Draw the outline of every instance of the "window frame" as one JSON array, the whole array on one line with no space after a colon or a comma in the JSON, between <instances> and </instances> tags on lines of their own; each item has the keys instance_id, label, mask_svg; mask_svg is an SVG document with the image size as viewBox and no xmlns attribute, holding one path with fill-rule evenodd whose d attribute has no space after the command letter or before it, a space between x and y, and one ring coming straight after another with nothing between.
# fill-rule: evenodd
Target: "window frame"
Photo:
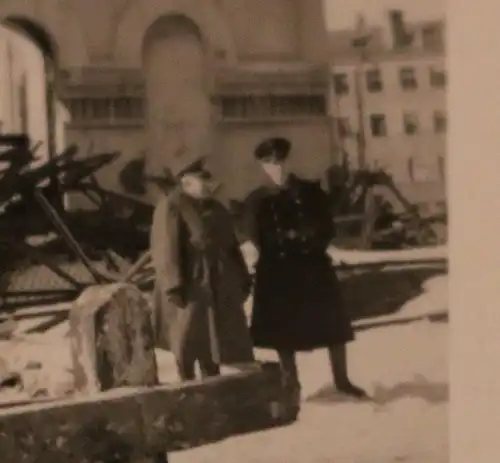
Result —
<instances>
[{"instance_id":1,"label":"window frame","mask_svg":"<svg viewBox=\"0 0 500 463\"><path fill-rule=\"evenodd\" d=\"M414 91L418 89L418 85L417 70L414 66L401 66L399 69L399 80L400 86L403 91ZM409 75L405 76L406 72Z\"/></svg>"},{"instance_id":2,"label":"window frame","mask_svg":"<svg viewBox=\"0 0 500 463\"><path fill-rule=\"evenodd\" d=\"M369 69L365 71L365 82L366 88L369 93L382 93L384 89L382 70L378 68L373 69ZM372 79L371 80L370 76L377 76Z\"/></svg>"},{"instance_id":3,"label":"window frame","mask_svg":"<svg viewBox=\"0 0 500 463\"><path fill-rule=\"evenodd\" d=\"M370 129L371 136L375 138L383 138L388 136L387 118L385 114L381 113L373 113L369 115ZM383 130L379 133L375 133L376 131L374 130L375 124L374 126L376 119L379 119L379 123L381 123L383 128Z\"/></svg>"}]
</instances>

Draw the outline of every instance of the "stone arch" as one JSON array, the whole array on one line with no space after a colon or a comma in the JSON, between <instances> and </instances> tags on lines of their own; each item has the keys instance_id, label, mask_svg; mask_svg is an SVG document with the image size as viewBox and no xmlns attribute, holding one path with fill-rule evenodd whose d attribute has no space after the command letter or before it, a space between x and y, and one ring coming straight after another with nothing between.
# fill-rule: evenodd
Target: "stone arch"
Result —
<instances>
[{"instance_id":1,"label":"stone arch","mask_svg":"<svg viewBox=\"0 0 500 463\"><path fill-rule=\"evenodd\" d=\"M146 172L153 173L168 167L177 152L187 150L192 156L207 155L205 151L209 144L209 135L211 126L212 112L210 95L211 77L210 65L207 59L210 46L200 26L188 16L177 12L163 15L155 20L145 32L141 49L141 65L144 72L146 101L146 122L148 145L146 160Z\"/></svg>"},{"instance_id":2,"label":"stone arch","mask_svg":"<svg viewBox=\"0 0 500 463\"><path fill-rule=\"evenodd\" d=\"M24 1L14 0L7 0L0 3L0 22L17 26L17 30L23 30L41 49L49 44L56 56L58 68L65 68L78 67L88 63L88 55L84 38L76 16L66 4L62 4L57 0L50 0L45 3L47 8L41 9L35 7L39 0Z\"/></svg>"},{"instance_id":3,"label":"stone arch","mask_svg":"<svg viewBox=\"0 0 500 463\"><path fill-rule=\"evenodd\" d=\"M174 0L159 1L147 0L138 0L133 2L123 16L117 28L114 46L114 53L115 61L124 67L136 68L141 66L143 40L150 26L154 24L157 19L168 15L185 16L198 26L205 41L209 55L213 57L222 51L226 56L227 61L235 59L235 50L229 29L222 16L214 6L212 1L207 0L199 1L192 0L181 2Z\"/></svg>"},{"instance_id":4,"label":"stone arch","mask_svg":"<svg viewBox=\"0 0 500 463\"><path fill-rule=\"evenodd\" d=\"M143 55L144 49L148 47L149 43L159 37L167 36L182 33L187 33L193 35L203 46L207 45L205 37L198 23L186 15L179 13L169 13L156 18L145 31L142 42L141 56Z\"/></svg>"},{"instance_id":5,"label":"stone arch","mask_svg":"<svg viewBox=\"0 0 500 463\"><path fill-rule=\"evenodd\" d=\"M45 28L41 26L36 22L23 16L9 15L2 20L2 24L25 36L33 42L39 49L42 53L43 57L56 63L58 59L58 48L52 36L47 32Z\"/></svg>"},{"instance_id":6,"label":"stone arch","mask_svg":"<svg viewBox=\"0 0 500 463\"><path fill-rule=\"evenodd\" d=\"M24 11L21 7L13 10L4 9L0 10L0 24L14 34L22 37L33 46L33 51L28 53L31 58L27 58L25 80L22 84L26 107L26 126L22 129L27 131L33 143L41 142L42 144L38 152L41 161L49 159L64 148L65 125L68 119L67 111L63 103L57 94L55 82L59 73L61 60L63 56L61 45L48 27L46 22L36 17L24 3ZM56 190L55 195L52 199L58 203L62 199ZM58 185L58 179L54 177L54 184ZM38 61L39 65L34 64Z\"/></svg>"}]
</instances>

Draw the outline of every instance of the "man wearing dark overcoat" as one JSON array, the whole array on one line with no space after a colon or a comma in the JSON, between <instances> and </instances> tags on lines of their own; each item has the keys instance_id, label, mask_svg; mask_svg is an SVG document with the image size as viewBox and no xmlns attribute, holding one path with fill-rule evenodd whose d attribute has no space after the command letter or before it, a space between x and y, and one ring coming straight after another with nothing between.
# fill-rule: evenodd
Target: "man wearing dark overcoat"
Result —
<instances>
[{"instance_id":1,"label":"man wearing dark overcoat","mask_svg":"<svg viewBox=\"0 0 500 463\"><path fill-rule=\"evenodd\" d=\"M255 268L255 276L251 330L254 346L277 350L281 364L285 385L299 408L300 398L300 388L295 355L299 351L308 351L319 348L328 348L337 391L359 398L367 397L363 390L351 383L347 373L346 344L354 339L353 329L343 304L338 280L327 250L334 232L328 197L318 182L303 180L287 171L291 144L289 140L277 137L265 140L257 146L254 154L269 180L269 184L253 190L245 201L244 247L251 243L258 256Z\"/></svg>"},{"instance_id":2,"label":"man wearing dark overcoat","mask_svg":"<svg viewBox=\"0 0 500 463\"><path fill-rule=\"evenodd\" d=\"M223 205L212 197L207 186L209 174L204 166L203 160L184 155L174 161L170 167L171 173L177 185L159 199L155 209L151 232L151 254L156 275L155 298L155 322L158 347L170 350L176 357L179 375L182 380L195 379L195 363L198 362L203 377L220 374L220 364L248 363L254 360L251 340L243 307L251 289L251 279L235 236L230 215Z\"/></svg>"}]
</instances>

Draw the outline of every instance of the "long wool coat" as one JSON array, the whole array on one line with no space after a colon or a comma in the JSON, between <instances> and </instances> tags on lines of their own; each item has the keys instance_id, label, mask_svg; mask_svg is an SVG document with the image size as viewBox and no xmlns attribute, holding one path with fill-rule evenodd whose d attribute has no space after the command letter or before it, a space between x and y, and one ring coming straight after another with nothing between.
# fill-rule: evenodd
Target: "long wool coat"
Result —
<instances>
[{"instance_id":1,"label":"long wool coat","mask_svg":"<svg viewBox=\"0 0 500 463\"><path fill-rule=\"evenodd\" d=\"M251 331L254 345L259 347L298 351L305 351L351 341L354 337L349 318L344 307L336 274L326 251L334 232L328 197L318 182L305 181L292 175L284 188L261 187L251 193L245 202L245 232L242 238L251 240L259 250L259 257L256 268Z\"/></svg>"},{"instance_id":2,"label":"long wool coat","mask_svg":"<svg viewBox=\"0 0 500 463\"><path fill-rule=\"evenodd\" d=\"M253 348L243 308L243 304L250 291L250 277L233 230L230 215L223 205L215 200L197 201L177 192L160 198L154 213L151 234L151 253L156 275L155 298L155 321L158 347L168 349L183 363L207 358L217 363L245 363L253 360ZM185 304L179 304L169 296L175 292L181 295Z\"/></svg>"}]
</instances>

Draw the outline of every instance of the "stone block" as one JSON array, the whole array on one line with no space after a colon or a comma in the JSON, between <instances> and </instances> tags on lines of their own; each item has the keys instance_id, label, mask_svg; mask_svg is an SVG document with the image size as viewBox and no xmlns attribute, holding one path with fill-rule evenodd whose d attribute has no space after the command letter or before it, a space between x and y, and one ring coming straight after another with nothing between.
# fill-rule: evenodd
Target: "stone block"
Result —
<instances>
[{"instance_id":1,"label":"stone block","mask_svg":"<svg viewBox=\"0 0 500 463\"><path fill-rule=\"evenodd\" d=\"M259 369L198 381L145 388L120 388L77 399L67 399L42 404L14 407L10 409L0 410L0 446L2 463L98 463L139 462L158 463L166 452L194 447L210 442L219 441L234 435L276 427L285 423L284 417L276 412L286 409L288 405L281 387L280 370L278 364L265 364Z\"/></svg>"},{"instance_id":2,"label":"stone block","mask_svg":"<svg viewBox=\"0 0 500 463\"><path fill-rule=\"evenodd\" d=\"M93 393L123 386L152 386L158 384L158 375L154 347L154 340L150 305L139 289L132 285L118 283L109 285L89 287L75 302L70 311L69 321L75 390L84 393Z\"/></svg>"}]
</instances>

